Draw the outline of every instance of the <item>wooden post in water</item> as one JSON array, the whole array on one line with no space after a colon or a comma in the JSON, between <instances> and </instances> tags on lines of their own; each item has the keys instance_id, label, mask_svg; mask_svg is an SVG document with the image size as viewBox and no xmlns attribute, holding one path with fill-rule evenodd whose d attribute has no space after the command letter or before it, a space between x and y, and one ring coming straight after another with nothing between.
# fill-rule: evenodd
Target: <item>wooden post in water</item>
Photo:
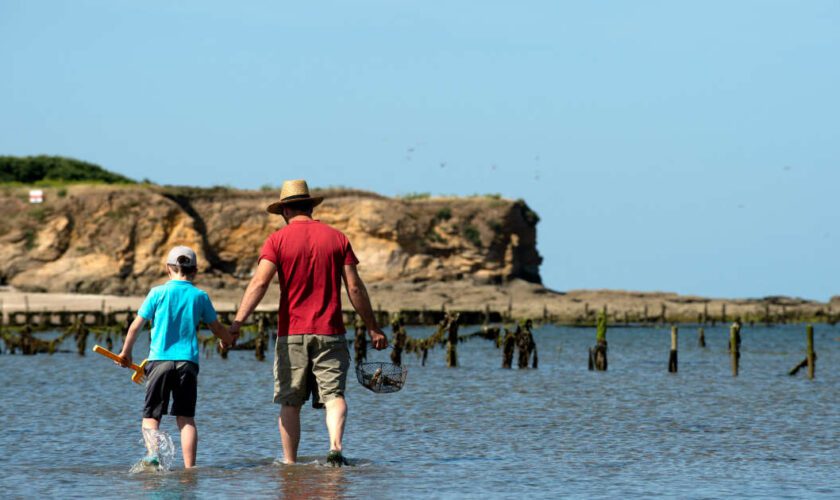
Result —
<instances>
[{"instance_id":1,"label":"wooden post in water","mask_svg":"<svg viewBox=\"0 0 840 500\"><path fill-rule=\"evenodd\" d=\"M533 322L529 319L520 323L520 325L517 329L517 346L519 351L518 362L518 368L521 369L528 368L530 358L532 353L535 355L534 364L534 368L537 368L536 351L536 347L531 330Z\"/></svg>"},{"instance_id":2,"label":"wooden post in water","mask_svg":"<svg viewBox=\"0 0 840 500\"><path fill-rule=\"evenodd\" d=\"M806 356L808 368L808 378L812 380L815 375L815 363L816 357L814 347L814 330L813 326L809 324L806 328L806 339L807 345Z\"/></svg>"},{"instance_id":3,"label":"wooden post in water","mask_svg":"<svg viewBox=\"0 0 840 500\"><path fill-rule=\"evenodd\" d=\"M46 329L49 323L49 314L46 307L43 307L42 312L39 318L38 327L39 331L42 331Z\"/></svg>"},{"instance_id":4,"label":"wooden post in water","mask_svg":"<svg viewBox=\"0 0 840 500\"><path fill-rule=\"evenodd\" d=\"M727 323L727 317L726 304L724 303L722 304L721 313L721 322L725 323L726 321Z\"/></svg>"},{"instance_id":5,"label":"wooden post in water","mask_svg":"<svg viewBox=\"0 0 840 500\"><path fill-rule=\"evenodd\" d=\"M731 357L732 373L734 377L737 377L739 372L740 350L740 345L741 341L740 336L740 324L736 322L731 326L730 331L729 349Z\"/></svg>"},{"instance_id":6,"label":"wooden post in water","mask_svg":"<svg viewBox=\"0 0 840 500\"><path fill-rule=\"evenodd\" d=\"M700 327L698 330L698 341L699 347L705 348L706 346L704 331L704 327Z\"/></svg>"},{"instance_id":7,"label":"wooden post in water","mask_svg":"<svg viewBox=\"0 0 840 500\"><path fill-rule=\"evenodd\" d=\"M526 329L524 322L520 322L517 327L515 332L516 340L516 344L518 352L517 360L519 369L527 368L529 360L528 343Z\"/></svg>"},{"instance_id":8,"label":"wooden post in water","mask_svg":"<svg viewBox=\"0 0 840 500\"><path fill-rule=\"evenodd\" d=\"M704 309L702 315L703 319L702 320L702 324L705 325L708 321L708 302L704 303Z\"/></svg>"},{"instance_id":9,"label":"wooden post in water","mask_svg":"<svg viewBox=\"0 0 840 500\"><path fill-rule=\"evenodd\" d=\"M87 338L89 331L84 323L83 319L79 318L76 325L75 338L77 346L77 353L81 356L85 356L87 342Z\"/></svg>"},{"instance_id":10,"label":"wooden post in water","mask_svg":"<svg viewBox=\"0 0 840 500\"><path fill-rule=\"evenodd\" d=\"M816 355L814 350L813 333L813 326L809 324L806 328L806 340L807 344L806 353L806 358L789 371L789 375L793 376L797 374L799 370L807 366L808 368L808 378L813 380L815 373L815 367Z\"/></svg>"},{"instance_id":11,"label":"wooden post in water","mask_svg":"<svg viewBox=\"0 0 840 500\"><path fill-rule=\"evenodd\" d=\"M660 321L662 324L666 323L667 307L664 302L661 304Z\"/></svg>"},{"instance_id":12,"label":"wooden post in water","mask_svg":"<svg viewBox=\"0 0 840 500\"><path fill-rule=\"evenodd\" d=\"M537 369L539 364L537 347L535 341L533 340L533 336L531 336L531 345L530 345L532 352L533 356L532 359L532 367L533 369ZM530 325L529 327L529 335L530 333Z\"/></svg>"},{"instance_id":13,"label":"wooden post in water","mask_svg":"<svg viewBox=\"0 0 840 500\"><path fill-rule=\"evenodd\" d=\"M678 326L672 326L671 331L671 348L669 357L668 370L669 373L677 373L678 369Z\"/></svg>"},{"instance_id":14,"label":"wooden post in water","mask_svg":"<svg viewBox=\"0 0 840 500\"><path fill-rule=\"evenodd\" d=\"M261 315L257 322L257 335L255 341L255 358L259 361L264 361L266 348L269 342L268 332L267 334L266 315Z\"/></svg>"},{"instance_id":15,"label":"wooden post in water","mask_svg":"<svg viewBox=\"0 0 840 500\"><path fill-rule=\"evenodd\" d=\"M506 328L504 329L505 335L502 341L502 351L503 357L502 368L509 369L511 368L516 344L516 335Z\"/></svg>"},{"instance_id":16,"label":"wooden post in water","mask_svg":"<svg viewBox=\"0 0 840 500\"><path fill-rule=\"evenodd\" d=\"M447 367L452 368L458 366L457 357L458 327L459 313L455 313L449 315L448 333L446 349L446 359Z\"/></svg>"},{"instance_id":17,"label":"wooden post in water","mask_svg":"<svg viewBox=\"0 0 840 500\"><path fill-rule=\"evenodd\" d=\"M605 312L603 310L598 316L597 320L596 335L596 345L589 349L589 361L588 365L590 370L602 371L606 371L608 366L606 332L607 334L607 320Z\"/></svg>"}]
</instances>

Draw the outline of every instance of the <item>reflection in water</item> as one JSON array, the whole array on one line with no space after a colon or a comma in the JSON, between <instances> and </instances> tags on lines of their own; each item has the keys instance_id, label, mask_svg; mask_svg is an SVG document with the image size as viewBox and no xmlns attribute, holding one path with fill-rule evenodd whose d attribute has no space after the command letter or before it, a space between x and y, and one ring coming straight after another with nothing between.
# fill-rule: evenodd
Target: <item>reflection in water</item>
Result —
<instances>
[{"instance_id":1,"label":"reflection in water","mask_svg":"<svg viewBox=\"0 0 840 500\"><path fill-rule=\"evenodd\" d=\"M283 498L292 500L316 498L340 498L344 497L346 485L345 469L329 467L318 465L280 465L278 477Z\"/></svg>"},{"instance_id":2,"label":"reflection in water","mask_svg":"<svg viewBox=\"0 0 840 500\"><path fill-rule=\"evenodd\" d=\"M148 474L142 475L142 483L143 497L153 499L193 499L198 498L199 473L197 469L187 469L175 472L156 474Z\"/></svg>"}]
</instances>

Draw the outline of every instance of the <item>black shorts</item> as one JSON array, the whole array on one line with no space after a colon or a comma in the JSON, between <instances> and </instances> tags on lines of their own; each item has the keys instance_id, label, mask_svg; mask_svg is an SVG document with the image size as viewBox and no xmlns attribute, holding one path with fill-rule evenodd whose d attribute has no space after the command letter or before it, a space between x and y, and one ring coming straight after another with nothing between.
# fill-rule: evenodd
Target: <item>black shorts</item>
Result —
<instances>
[{"instance_id":1,"label":"black shorts","mask_svg":"<svg viewBox=\"0 0 840 500\"><path fill-rule=\"evenodd\" d=\"M194 417L197 397L197 378L200 366L190 361L150 361L145 365L146 385L146 393L143 417L160 420L163 414L187 417ZM172 406L169 410L170 393L172 397Z\"/></svg>"}]
</instances>

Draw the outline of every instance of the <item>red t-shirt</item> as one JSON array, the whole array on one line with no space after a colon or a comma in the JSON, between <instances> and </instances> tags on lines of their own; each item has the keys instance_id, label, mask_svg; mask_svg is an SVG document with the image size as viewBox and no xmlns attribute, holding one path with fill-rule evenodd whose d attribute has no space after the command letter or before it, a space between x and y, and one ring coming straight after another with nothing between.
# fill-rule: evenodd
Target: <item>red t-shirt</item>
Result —
<instances>
[{"instance_id":1,"label":"red t-shirt","mask_svg":"<svg viewBox=\"0 0 840 500\"><path fill-rule=\"evenodd\" d=\"M298 220L271 234L264 243L259 258L269 260L277 266L281 290L281 298L278 316L278 336L305 334L318 334L329 335L345 333L341 309L341 294L342 271L344 265L357 265L358 261L346 236L339 231L316 220Z\"/></svg>"}]
</instances>

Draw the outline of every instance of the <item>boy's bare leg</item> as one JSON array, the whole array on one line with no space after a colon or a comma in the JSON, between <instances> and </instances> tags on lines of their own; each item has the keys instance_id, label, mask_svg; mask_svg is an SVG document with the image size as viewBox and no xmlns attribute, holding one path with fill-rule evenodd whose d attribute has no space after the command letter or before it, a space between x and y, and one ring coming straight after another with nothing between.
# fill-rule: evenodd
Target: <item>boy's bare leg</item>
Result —
<instances>
[{"instance_id":1,"label":"boy's bare leg","mask_svg":"<svg viewBox=\"0 0 840 500\"><path fill-rule=\"evenodd\" d=\"M159 428L159 420L152 418L143 418L142 421L142 427L143 429L147 429L158 430Z\"/></svg>"},{"instance_id":2,"label":"boy's bare leg","mask_svg":"<svg viewBox=\"0 0 840 500\"><path fill-rule=\"evenodd\" d=\"M197 434L197 430L194 418L190 417L177 416L176 419L180 431L182 452L185 468L191 468L195 466L198 439Z\"/></svg>"},{"instance_id":3,"label":"boy's bare leg","mask_svg":"<svg viewBox=\"0 0 840 500\"><path fill-rule=\"evenodd\" d=\"M330 441L330 451L342 451L342 441L347 413L347 406L344 397L337 397L326 402L326 423L328 430Z\"/></svg>"},{"instance_id":4,"label":"boy's bare leg","mask_svg":"<svg viewBox=\"0 0 840 500\"><path fill-rule=\"evenodd\" d=\"M143 418L141 426L143 430L147 429L156 431L159 430L159 420L151 418ZM151 442L145 431L144 430L143 435L145 444L149 455L153 455L157 453L157 442Z\"/></svg>"},{"instance_id":5,"label":"boy's bare leg","mask_svg":"<svg viewBox=\"0 0 840 500\"><path fill-rule=\"evenodd\" d=\"M283 449L284 459L284 463L288 464L292 464L296 463L297 457L297 453L300 440L300 407L282 405L280 415L278 422Z\"/></svg>"}]
</instances>

